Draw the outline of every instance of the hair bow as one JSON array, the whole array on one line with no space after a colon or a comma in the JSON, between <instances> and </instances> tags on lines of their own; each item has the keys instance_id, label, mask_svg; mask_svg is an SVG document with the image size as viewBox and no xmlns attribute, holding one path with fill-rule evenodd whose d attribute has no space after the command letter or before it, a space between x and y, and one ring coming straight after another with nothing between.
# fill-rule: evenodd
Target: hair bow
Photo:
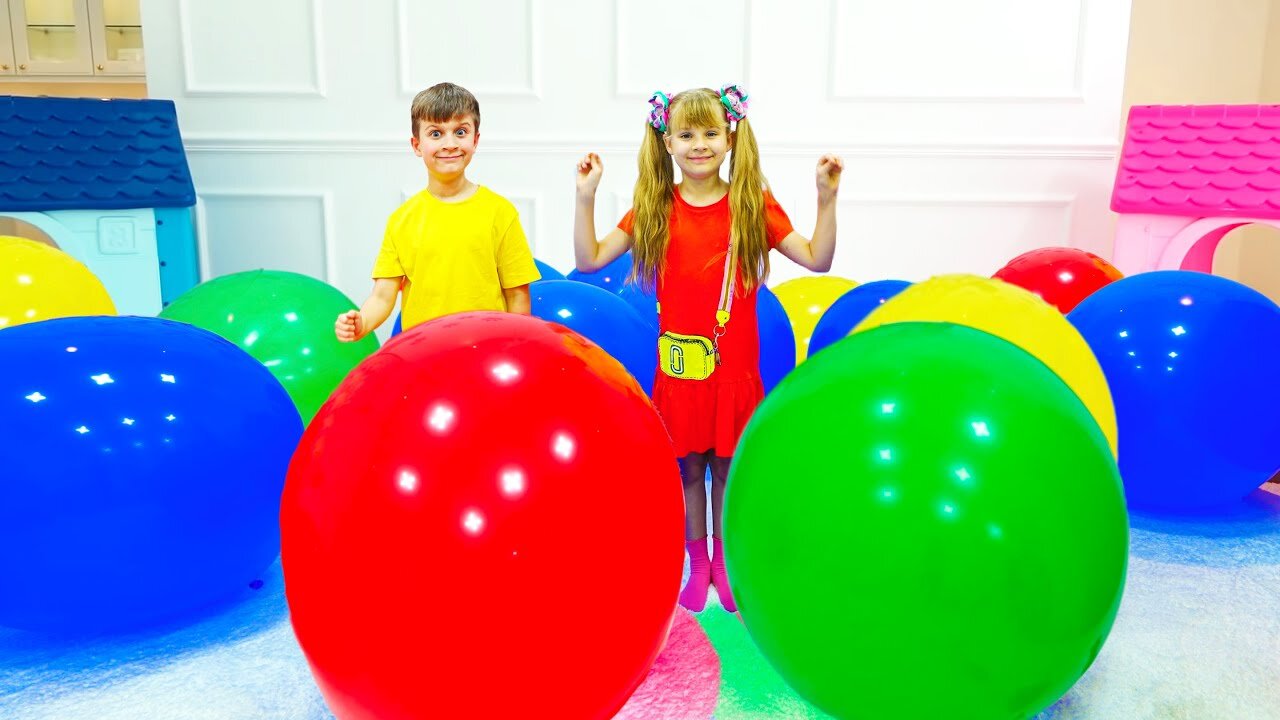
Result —
<instances>
[{"instance_id":1,"label":"hair bow","mask_svg":"<svg viewBox=\"0 0 1280 720\"><path fill-rule=\"evenodd\" d=\"M649 100L650 108L648 119L648 123L657 130L664 133L668 131L670 98L670 94L660 91L656 91Z\"/></svg>"},{"instance_id":2,"label":"hair bow","mask_svg":"<svg viewBox=\"0 0 1280 720\"><path fill-rule=\"evenodd\" d=\"M746 118L748 109L748 100L749 96L746 91L736 84L728 84L721 87L720 92L720 102L725 107L727 119L735 123Z\"/></svg>"}]
</instances>

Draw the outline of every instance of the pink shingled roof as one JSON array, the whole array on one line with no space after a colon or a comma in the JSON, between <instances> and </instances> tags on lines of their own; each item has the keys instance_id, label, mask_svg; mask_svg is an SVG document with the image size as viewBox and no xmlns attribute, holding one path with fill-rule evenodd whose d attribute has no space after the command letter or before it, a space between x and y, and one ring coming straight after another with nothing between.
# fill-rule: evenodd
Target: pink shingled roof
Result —
<instances>
[{"instance_id":1,"label":"pink shingled roof","mask_svg":"<svg viewBox=\"0 0 1280 720\"><path fill-rule=\"evenodd\" d=\"M1280 219L1280 105L1208 105L1204 106L1134 106L1131 110L1110 207L1117 212L1203 217L1212 216L1237 216Z\"/></svg>"}]
</instances>

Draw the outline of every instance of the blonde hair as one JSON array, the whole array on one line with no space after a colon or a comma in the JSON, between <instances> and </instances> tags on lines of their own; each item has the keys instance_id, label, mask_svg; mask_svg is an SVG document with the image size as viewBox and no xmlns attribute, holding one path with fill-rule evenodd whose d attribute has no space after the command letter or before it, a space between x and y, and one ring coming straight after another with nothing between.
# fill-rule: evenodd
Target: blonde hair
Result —
<instances>
[{"instance_id":1,"label":"blonde hair","mask_svg":"<svg viewBox=\"0 0 1280 720\"><path fill-rule=\"evenodd\" d=\"M432 86L418 93L411 103L411 126L413 137L417 137L421 122L446 122L455 118L470 116L475 125L475 132L479 132L480 120L480 110L478 101L472 93L464 88L453 83L443 82Z\"/></svg>"},{"instance_id":2,"label":"blonde hair","mask_svg":"<svg viewBox=\"0 0 1280 720\"><path fill-rule=\"evenodd\" d=\"M645 134L638 156L639 176L634 190L633 265L628 281L653 290L658 276L665 270L665 259L670 240L669 218L675 194L674 164L665 147L663 132L646 123ZM764 197L768 185L760 167L758 147L748 121L744 118L738 122L731 134L732 143L729 164L729 199L731 218L730 241L737 245L737 273L748 292L762 284L769 274L769 266ZM668 132L674 127L719 127L729 125L717 91L705 87L681 92L670 98Z\"/></svg>"}]
</instances>

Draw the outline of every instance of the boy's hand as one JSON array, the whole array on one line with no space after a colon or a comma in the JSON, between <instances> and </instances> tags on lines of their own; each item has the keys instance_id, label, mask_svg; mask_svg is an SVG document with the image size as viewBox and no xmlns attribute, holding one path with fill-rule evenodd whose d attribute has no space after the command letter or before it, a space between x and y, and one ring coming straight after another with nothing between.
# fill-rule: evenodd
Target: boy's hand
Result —
<instances>
[{"instance_id":1,"label":"boy's hand","mask_svg":"<svg viewBox=\"0 0 1280 720\"><path fill-rule=\"evenodd\" d=\"M593 196L600 182L603 170L602 161L596 153L588 153L577 163L577 179L576 183L578 194L583 195Z\"/></svg>"},{"instance_id":2,"label":"boy's hand","mask_svg":"<svg viewBox=\"0 0 1280 720\"><path fill-rule=\"evenodd\" d=\"M833 200L839 187L841 174L843 170L843 161L839 156L827 154L822 156L817 163L816 176L818 193L820 202L827 202Z\"/></svg>"},{"instance_id":3,"label":"boy's hand","mask_svg":"<svg viewBox=\"0 0 1280 720\"><path fill-rule=\"evenodd\" d=\"M363 333L363 319L360 312L355 309L339 315L335 323L335 333L338 340L342 342L355 342Z\"/></svg>"}]
</instances>

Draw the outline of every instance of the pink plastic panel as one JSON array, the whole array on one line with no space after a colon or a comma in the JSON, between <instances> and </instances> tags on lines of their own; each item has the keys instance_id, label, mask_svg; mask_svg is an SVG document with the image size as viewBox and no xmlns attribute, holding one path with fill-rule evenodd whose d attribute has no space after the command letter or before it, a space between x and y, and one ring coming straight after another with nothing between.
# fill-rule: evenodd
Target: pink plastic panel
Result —
<instances>
[{"instance_id":1,"label":"pink plastic panel","mask_svg":"<svg viewBox=\"0 0 1280 720\"><path fill-rule=\"evenodd\" d=\"M1280 218L1280 105L1148 106L1134 106L1131 110L1112 197L1112 209L1118 212L1205 217L1212 216Z\"/></svg>"}]
</instances>

